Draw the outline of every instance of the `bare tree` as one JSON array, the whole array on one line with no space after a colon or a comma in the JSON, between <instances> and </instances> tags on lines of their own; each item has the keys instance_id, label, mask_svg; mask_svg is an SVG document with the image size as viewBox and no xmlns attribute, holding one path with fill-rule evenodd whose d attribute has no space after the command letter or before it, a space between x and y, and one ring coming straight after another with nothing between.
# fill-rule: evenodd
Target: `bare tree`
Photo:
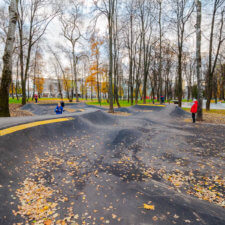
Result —
<instances>
[{"instance_id":1,"label":"bare tree","mask_svg":"<svg viewBox=\"0 0 225 225\"><path fill-rule=\"evenodd\" d=\"M3 59L3 67L1 83L0 92L0 117L8 117L10 116L9 107L9 89L12 78L12 58L14 46L15 38L16 27L18 16L17 8L18 4L18 0L11 0L9 8L9 23L7 35Z\"/></svg>"},{"instance_id":2,"label":"bare tree","mask_svg":"<svg viewBox=\"0 0 225 225\"><path fill-rule=\"evenodd\" d=\"M96 0L98 1L94 1L94 3L96 7L99 12L107 17L108 25L108 29L109 47L108 45L109 51L109 92L108 90L109 96L109 104L110 102L109 111L110 113L114 113L113 100L113 57L113 30L115 22L115 14L116 10L117 2L116 0Z\"/></svg>"},{"instance_id":3,"label":"bare tree","mask_svg":"<svg viewBox=\"0 0 225 225\"><path fill-rule=\"evenodd\" d=\"M210 36L209 51L209 56L208 60L209 60L208 64L207 79L207 88L206 86L207 97L206 110L210 110L210 105L212 97L213 80L213 76L215 71L219 55L222 44L223 43L225 39L223 30L224 28L224 5L223 5L225 1L223 0L214 0L214 4L212 17L211 28ZM219 9L221 9L221 13L220 11L221 16L219 26L220 26L219 29L218 34L219 32L218 38L218 42L219 43L215 44L215 32L215 28L216 16ZM213 54L213 48L216 48L216 51L214 55Z\"/></svg>"},{"instance_id":4,"label":"bare tree","mask_svg":"<svg viewBox=\"0 0 225 225\"><path fill-rule=\"evenodd\" d=\"M76 45L77 45L80 38L81 38L81 34L79 26L81 25L80 17L81 17L80 3L74 0L70 1L69 8L70 6L70 10L62 11L61 13L60 20L62 25L62 29L63 35L70 43L71 44L71 48L73 64L73 74L75 85L76 101L79 102L78 90L78 86L77 81L78 81L77 74L77 67L78 57L76 53Z\"/></svg>"},{"instance_id":5,"label":"bare tree","mask_svg":"<svg viewBox=\"0 0 225 225\"><path fill-rule=\"evenodd\" d=\"M18 23L20 43L19 45L20 53L20 68L22 88L22 104L25 105L26 103L26 85L29 74L30 65L32 50L34 45L41 39L45 32L49 24L57 14L59 12L54 10L50 14L49 11L51 8L50 2L46 0L19 0L19 18ZM25 64L23 63L25 59ZM26 49L25 48L26 45ZM25 53L26 50L26 54Z\"/></svg>"},{"instance_id":6,"label":"bare tree","mask_svg":"<svg viewBox=\"0 0 225 225\"><path fill-rule=\"evenodd\" d=\"M177 81L178 79L178 97L179 107L183 106L182 105L183 91L182 85L183 86L182 66L183 62L183 49L185 37L185 27L192 14L194 7L193 1L191 0L174 0L175 6L174 5L176 18L174 21L176 25L177 39L177 43L178 51L177 56L178 62L178 66L177 70L178 74Z\"/></svg>"},{"instance_id":7,"label":"bare tree","mask_svg":"<svg viewBox=\"0 0 225 225\"><path fill-rule=\"evenodd\" d=\"M153 20L152 15L152 5L151 1L144 1L146 0L142 1L138 4L139 10L140 24L141 28L141 32L142 48L143 48L142 52L143 56L142 55L143 63L143 89L143 103L146 104L147 90L147 85L149 74L151 59L151 52L152 48L151 44L152 32L152 24Z\"/></svg>"}]
</instances>

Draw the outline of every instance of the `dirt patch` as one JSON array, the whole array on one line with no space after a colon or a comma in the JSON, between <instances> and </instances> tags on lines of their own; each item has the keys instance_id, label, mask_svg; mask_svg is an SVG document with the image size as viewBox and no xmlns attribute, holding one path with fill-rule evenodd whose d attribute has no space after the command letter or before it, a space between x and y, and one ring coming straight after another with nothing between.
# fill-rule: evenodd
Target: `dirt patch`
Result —
<instances>
[{"instance_id":1,"label":"dirt patch","mask_svg":"<svg viewBox=\"0 0 225 225\"><path fill-rule=\"evenodd\" d=\"M9 109L10 107L10 113L11 117L22 117L29 116L33 116L33 114L31 112L23 110L21 110L22 105L18 104L10 104Z\"/></svg>"}]
</instances>

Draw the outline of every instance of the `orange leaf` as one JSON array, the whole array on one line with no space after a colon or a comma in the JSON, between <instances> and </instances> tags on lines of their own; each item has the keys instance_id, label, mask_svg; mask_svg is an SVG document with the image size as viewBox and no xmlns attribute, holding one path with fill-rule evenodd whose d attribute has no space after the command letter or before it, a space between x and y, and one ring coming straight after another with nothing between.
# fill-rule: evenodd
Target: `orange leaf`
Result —
<instances>
[{"instance_id":1,"label":"orange leaf","mask_svg":"<svg viewBox=\"0 0 225 225\"><path fill-rule=\"evenodd\" d=\"M46 220L44 223L44 225L51 225L52 223L52 221L50 220Z\"/></svg>"}]
</instances>

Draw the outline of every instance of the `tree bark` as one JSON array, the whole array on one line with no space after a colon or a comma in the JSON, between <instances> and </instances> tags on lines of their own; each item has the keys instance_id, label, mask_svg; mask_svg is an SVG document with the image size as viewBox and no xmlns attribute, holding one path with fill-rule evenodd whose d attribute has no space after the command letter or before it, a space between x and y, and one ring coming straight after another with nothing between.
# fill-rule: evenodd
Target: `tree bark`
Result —
<instances>
[{"instance_id":1,"label":"tree bark","mask_svg":"<svg viewBox=\"0 0 225 225\"><path fill-rule=\"evenodd\" d=\"M202 81L202 71L201 52L201 29L202 11L202 7L201 0L196 0L197 17L196 32L196 71L197 75L198 91L198 102L197 119L198 121L202 121L203 119L203 112L202 108L203 100Z\"/></svg>"},{"instance_id":2,"label":"tree bark","mask_svg":"<svg viewBox=\"0 0 225 225\"><path fill-rule=\"evenodd\" d=\"M113 23L114 18L114 14L115 8L114 9L115 4L114 0L109 0L109 7L108 20L109 38L109 104L110 102L109 111L110 113L114 113L113 102L113 83L112 79L113 73L113 27L114 21Z\"/></svg>"},{"instance_id":3,"label":"tree bark","mask_svg":"<svg viewBox=\"0 0 225 225\"><path fill-rule=\"evenodd\" d=\"M218 9L218 6L221 2L219 0L215 0L211 26L210 40L209 53L209 60L207 78L207 97L206 110L209 111L212 97L213 82L213 78L215 70L217 63L218 58L220 51L221 46L224 40L225 40L222 36L223 36L224 16L224 10L222 10L221 14L221 18L219 36L219 40L216 53L213 62L213 53L214 35L214 29L215 23L216 13Z\"/></svg>"},{"instance_id":4,"label":"tree bark","mask_svg":"<svg viewBox=\"0 0 225 225\"><path fill-rule=\"evenodd\" d=\"M15 40L16 22L17 24L18 14L17 10L18 4L18 0L11 0L11 1L9 9L9 23L6 41L3 59L3 67L1 84L0 91L0 117L8 117L10 116L9 107L9 90L10 84L12 80L12 62L13 48Z\"/></svg>"}]
</instances>

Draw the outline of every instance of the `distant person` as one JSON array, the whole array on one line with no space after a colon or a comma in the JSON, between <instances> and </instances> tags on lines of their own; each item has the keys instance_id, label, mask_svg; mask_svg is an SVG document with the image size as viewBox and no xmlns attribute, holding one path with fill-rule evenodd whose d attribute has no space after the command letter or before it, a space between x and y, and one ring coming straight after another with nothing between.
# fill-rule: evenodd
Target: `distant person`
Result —
<instances>
[{"instance_id":1,"label":"distant person","mask_svg":"<svg viewBox=\"0 0 225 225\"><path fill-rule=\"evenodd\" d=\"M192 116L193 122L194 124L196 121L196 114L198 110L198 102L199 101L195 100L193 105L191 109Z\"/></svg>"},{"instance_id":2,"label":"distant person","mask_svg":"<svg viewBox=\"0 0 225 225\"><path fill-rule=\"evenodd\" d=\"M164 104L165 99L164 96L162 96L160 97L161 103L162 104Z\"/></svg>"},{"instance_id":3,"label":"distant person","mask_svg":"<svg viewBox=\"0 0 225 225\"><path fill-rule=\"evenodd\" d=\"M59 102L55 110L56 114L58 115L63 113L63 108Z\"/></svg>"},{"instance_id":4,"label":"distant person","mask_svg":"<svg viewBox=\"0 0 225 225\"><path fill-rule=\"evenodd\" d=\"M39 102L38 101L38 97L37 94L34 95L35 103Z\"/></svg>"},{"instance_id":5,"label":"distant person","mask_svg":"<svg viewBox=\"0 0 225 225\"><path fill-rule=\"evenodd\" d=\"M65 105L64 101L61 101L60 103L63 108L65 107Z\"/></svg>"}]
</instances>

